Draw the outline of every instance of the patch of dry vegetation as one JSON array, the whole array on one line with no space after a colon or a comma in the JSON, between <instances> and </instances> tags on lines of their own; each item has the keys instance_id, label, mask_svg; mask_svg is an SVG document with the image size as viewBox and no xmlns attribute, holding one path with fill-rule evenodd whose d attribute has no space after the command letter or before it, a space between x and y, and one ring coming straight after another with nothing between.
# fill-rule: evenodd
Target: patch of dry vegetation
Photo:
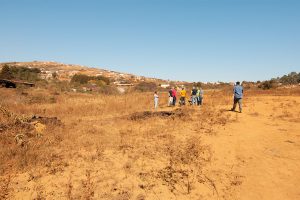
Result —
<instances>
[{"instance_id":1,"label":"patch of dry vegetation","mask_svg":"<svg viewBox=\"0 0 300 200\"><path fill-rule=\"evenodd\" d=\"M146 199L199 198L199 196L209 196L217 199L221 190L218 189L207 167L211 161L213 154L211 147L202 143L202 135L214 135L217 128L222 127L231 120L228 112L219 108L231 104L230 91L208 91L205 97L203 107L184 107L177 109L167 108L167 94L162 94L160 104L164 107L157 111L152 111L152 93L139 93L120 95L83 94L75 93L60 93L53 95L46 90L36 89L28 89L21 92L1 88L1 104L11 115L0 112L0 135L1 157L0 170L1 184L0 190L1 198L35 198L86 199ZM32 119L45 126L40 133ZM20 133L23 137L23 144L18 144L15 139ZM237 182L227 186L229 188L239 184ZM49 97L53 97L56 101L49 101ZM43 116L44 118L38 117L34 118L31 116Z\"/></svg>"}]
</instances>

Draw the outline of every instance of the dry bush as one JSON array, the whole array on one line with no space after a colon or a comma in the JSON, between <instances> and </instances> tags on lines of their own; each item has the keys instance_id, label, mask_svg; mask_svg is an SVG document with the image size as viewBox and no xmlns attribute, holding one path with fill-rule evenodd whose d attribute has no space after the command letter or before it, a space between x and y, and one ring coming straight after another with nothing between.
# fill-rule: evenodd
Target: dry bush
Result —
<instances>
[{"instance_id":1,"label":"dry bush","mask_svg":"<svg viewBox=\"0 0 300 200\"><path fill-rule=\"evenodd\" d=\"M0 199L7 199L9 194L9 189L11 181L11 177L10 175L6 177L1 178L3 177L0 177Z\"/></svg>"},{"instance_id":2,"label":"dry bush","mask_svg":"<svg viewBox=\"0 0 300 200\"><path fill-rule=\"evenodd\" d=\"M212 153L209 147L201 144L201 138L190 138L183 144L177 142L176 145L173 144L168 147L169 160L169 164L164 168L158 172L157 176L165 182L169 188L172 193L177 192L189 194L193 188L193 184L199 179L197 177L203 177L202 171L203 167L211 160Z\"/></svg>"},{"instance_id":3,"label":"dry bush","mask_svg":"<svg viewBox=\"0 0 300 200\"><path fill-rule=\"evenodd\" d=\"M26 117L22 114L21 116L9 111L1 106L2 112L0 112L0 124L2 124L1 134L1 138L0 143L2 148L0 155L3 162L0 166L0 174L7 172L7 169L14 170L23 171L29 167L38 166L36 165L47 163L47 155L52 145L57 145L57 142L60 138L51 131L58 131L57 124L47 124L49 125L48 129L43 131L47 136L43 137L42 133L37 134L37 130L35 129L35 125L30 123L31 117Z\"/></svg>"},{"instance_id":4,"label":"dry bush","mask_svg":"<svg viewBox=\"0 0 300 200\"><path fill-rule=\"evenodd\" d=\"M82 185L84 189L84 191L83 198L87 200L93 199L94 195L94 189L95 191L94 186L95 188L94 184L91 179L91 171L87 170L86 173L86 180L82 181Z\"/></svg>"}]
</instances>

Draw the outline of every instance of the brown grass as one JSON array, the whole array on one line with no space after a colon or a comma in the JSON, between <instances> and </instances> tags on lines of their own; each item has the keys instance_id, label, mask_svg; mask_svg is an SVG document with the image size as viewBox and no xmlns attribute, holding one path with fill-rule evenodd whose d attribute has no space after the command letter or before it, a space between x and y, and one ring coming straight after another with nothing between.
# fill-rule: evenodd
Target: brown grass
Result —
<instances>
[{"instance_id":1,"label":"brown grass","mask_svg":"<svg viewBox=\"0 0 300 200\"><path fill-rule=\"evenodd\" d=\"M218 193L215 183L209 176L204 169L211 161L213 155L211 147L202 143L201 135L216 135L215 129L226 125L232 119L226 110L220 108L226 106L230 108L232 99L230 91L208 91L205 95L203 107L183 107L178 110L167 107L167 94L161 94L160 103L161 109L157 112L153 110L152 93L137 93L121 95L105 95L70 93L60 93L52 96L47 90L35 89L28 89L22 92L0 88L1 100L0 104L16 116L30 116L35 115L49 117L56 117L63 123L59 126L55 124L46 124L47 127L40 138L36 136L34 126L24 123L17 123L11 118L0 113L0 144L1 152L0 175L4 181L1 181L1 198L6 197L15 198L13 188L9 186L10 179L4 178L19 174L23 177L32 170L38 169L42 172L38 179L45 180L53 180L51 187L44 181L44 187L39 189L38 193L41 198L58 198L63 196L67 199L142 199L146 197L150 199L163 199L158 197L159 192L165 193L165 198L173 198L177 196L195 197L197 193L197 188L202 184L208 185L212 194ZM24 145L17 145L14 138L18 134L24 134ZM36 189L30 187L29 192L20 190L27 195ZM250 114L256 117L259 114L254 112ZM288 113L284 113L284 117L288 117ZM252 96L256 92L249 92ZM232 184L239 184L238 180ZM55 178L61 180L56 182Z\"/></svg>"}]
</instances>

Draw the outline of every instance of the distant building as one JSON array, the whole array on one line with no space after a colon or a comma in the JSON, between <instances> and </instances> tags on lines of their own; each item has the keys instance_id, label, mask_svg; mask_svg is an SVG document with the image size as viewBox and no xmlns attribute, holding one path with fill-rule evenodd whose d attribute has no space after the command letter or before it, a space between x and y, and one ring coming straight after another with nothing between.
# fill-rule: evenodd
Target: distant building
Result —
<instances>
[{"instance_id":1,"label":"distant building","mask_svg":"<svg viewBox=\"0 0 300 200\"><path fill-rule=\"evenodd\" d=\"M49 80L53 78L53 72L51 71L41 71L40 78L42 79Z\"/></svg>"},{"instance_id":2,"label":"distant building","mask_svg":"<svg viewBox=\"0 0 300 200\"><path fill-rule=\"evenodd\" d=\"M170 84L161 84L160 87L163 88L169 88L170 86Z\"/></svg>"}]
</instances>

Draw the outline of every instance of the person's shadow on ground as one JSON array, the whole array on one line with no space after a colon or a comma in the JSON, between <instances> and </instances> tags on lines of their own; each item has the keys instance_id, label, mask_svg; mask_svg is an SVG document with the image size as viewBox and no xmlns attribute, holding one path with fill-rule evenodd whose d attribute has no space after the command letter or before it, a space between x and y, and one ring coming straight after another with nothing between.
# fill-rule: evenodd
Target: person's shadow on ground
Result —
<instances>
[{"instance_id":1,"label":"person's shadow on ground","mask_svg":"<svg viewBox=\"0 0 300 200\"><path fill-rule=\"evenodd\" d=\"M222 112L234 112L239 113L239 111L230 109L221 109Z\"/></svg>"}]
</instances>

